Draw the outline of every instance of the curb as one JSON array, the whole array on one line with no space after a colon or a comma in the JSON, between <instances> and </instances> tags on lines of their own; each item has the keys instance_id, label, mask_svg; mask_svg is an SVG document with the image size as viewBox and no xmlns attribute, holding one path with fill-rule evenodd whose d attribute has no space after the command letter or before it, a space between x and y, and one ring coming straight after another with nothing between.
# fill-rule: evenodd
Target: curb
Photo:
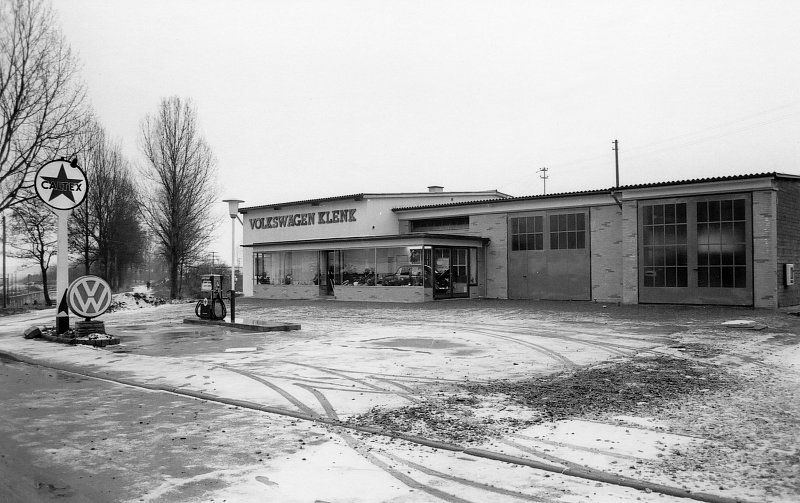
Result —
<instances>
[{"instance_id":1,"label":"curb","mask_svg":"<svg viewBox=\"0 0 800 503\"><path fill-rule=\"evenodd\" d=\"M243 400L221 397L204 392L179 388L171 386L142 383L128 379L99 376L67 365L44 364L33 359L0 351L0 355L12 361L48 368L136 388L169 393L210 402L217 403L329 425L366 433L390 437L433 448L462 453L466 455L528 467L548 472L656 493L710 503L748 503L746 500L693 492L687 489L677 488L612 474L592 469L577 469L554 465L534 460L477 448L470 448L417 436L383 430L376 427L352 425L318 415L312 415L260 404Z\"/></svg>"}]
</instances>

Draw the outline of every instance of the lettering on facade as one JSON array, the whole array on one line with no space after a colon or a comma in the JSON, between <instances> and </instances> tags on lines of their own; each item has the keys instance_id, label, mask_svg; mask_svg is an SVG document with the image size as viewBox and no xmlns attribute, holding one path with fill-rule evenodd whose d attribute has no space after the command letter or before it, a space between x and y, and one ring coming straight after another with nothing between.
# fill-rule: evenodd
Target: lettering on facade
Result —
<instances>
[{"instance_id":1,"label":"lettering on facade","mask_svg":"<svg viewBox=\"0 0 800 503\"><path fill-rule=\"evenodd\" d=\"M343 209L341 210L321 211L317 212L292 214L276 216L255 218L248 219L252 229L269 229L302 226L309 226L342 223L357 222L355 215L357 209Z\"/></svg>"}]
</instances>

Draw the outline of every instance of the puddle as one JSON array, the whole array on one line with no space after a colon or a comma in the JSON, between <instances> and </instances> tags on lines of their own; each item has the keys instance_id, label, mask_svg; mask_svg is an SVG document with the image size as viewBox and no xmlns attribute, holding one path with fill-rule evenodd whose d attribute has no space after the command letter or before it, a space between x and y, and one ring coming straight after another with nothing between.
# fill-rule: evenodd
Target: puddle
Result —
<instances>
[{"instance_id":1,"label":"puddle","mask_svg":"<svg viewBox=\"0 0 800 503\"><path fill-rule=\"evenodd\" d=\"M378 341L371 341L370 343L374 345L388 347L404 347L430 349L439 349L462 348L467 346L464 344L452 342L446 340L430 338L391 338L389 339L382 339Z\"/></svg>"}]
</instances>

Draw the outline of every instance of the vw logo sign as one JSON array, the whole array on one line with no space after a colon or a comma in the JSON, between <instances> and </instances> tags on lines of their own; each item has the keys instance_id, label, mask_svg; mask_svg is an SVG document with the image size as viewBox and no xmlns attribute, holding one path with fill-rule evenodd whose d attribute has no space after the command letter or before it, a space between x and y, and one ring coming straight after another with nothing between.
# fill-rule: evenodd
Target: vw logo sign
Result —
<instances>
[{"instance_id":1,"label":"vw logo sign","mask_svg":"<svg viewBox=\"0 0 800 503\"><path fill-rule=\"evenodd\" d=\"M91 275L87 275L74 280L69 286L67 292L67 299L70 309L79 316L89 319L97 317L104 313L110 307L112 298L111 289L109 285L106 281L99 277Z\"/></svg>"},{"instance_id":2,"label":"vw logo sign","mask_svg":"<svg viewBox=\"0 0 800 503\"><path fill-rule=\"evenodd\" d=\"M87 180L85 174L75 161L71 162L63 160L49 162L40 168L35 175L34 186L37 194L41 200L51 207L57 210L70 210L80 205L86 197L87 191Z\"/></svg>"}]
</instances>

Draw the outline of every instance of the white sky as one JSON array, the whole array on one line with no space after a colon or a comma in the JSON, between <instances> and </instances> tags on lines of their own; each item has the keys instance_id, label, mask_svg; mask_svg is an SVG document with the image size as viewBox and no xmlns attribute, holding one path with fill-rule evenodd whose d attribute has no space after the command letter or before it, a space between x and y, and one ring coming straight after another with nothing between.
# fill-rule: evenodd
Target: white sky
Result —
<instances>
[{"instance_id":1,"label":"white sky","mask_svg":"<svg viewBox=\"0 0 800 503\"><path fill-rule=\"evenodd\" d=\"M612 187L614 183L613 139L619 139L621 184L628 184L773 171L800 174L800 1L717 1L379 1L154 1L56 0L55 7L65 35L80 57L92 105L111 136L121 141L132 161L139 162L138 127L145 114L154 112L161 97L173 95L195 99L204 132L217 157L222 195L245 199L245 206L364 192L425 191L428 185L443 185L447 191L496 189L517 196L542 193L539 168L549 167L548 193ZM230 260L230 222L225 218L216 249Z\"/></svg>"}]
</instances>

